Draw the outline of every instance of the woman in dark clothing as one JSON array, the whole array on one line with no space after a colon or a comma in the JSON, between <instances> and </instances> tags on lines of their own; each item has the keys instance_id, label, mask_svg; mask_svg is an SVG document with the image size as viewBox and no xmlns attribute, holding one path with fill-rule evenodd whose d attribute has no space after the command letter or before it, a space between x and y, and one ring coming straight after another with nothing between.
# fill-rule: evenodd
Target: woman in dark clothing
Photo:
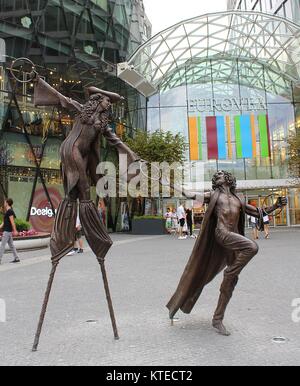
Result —
<instances>
[{"instance_id":1,"label":"woman in dark clothing","mask_svg":"<svg viewBox=\"0 0 300 386\"><path fill-rule=\"evenodd\" d=\"M12 208L13 204L13 199L7 199L4 204L5 208L5 212L3 222L0 226L0 230L3 230L2 239L0 249L0 265L5 250L6 244L8 244L13 253L14 259L11 263L19 263L20 261L13 240L13 236L17 236L18 234L16 227L15 220L16 216Z\"/></svg>"},{"instance_id":2,"label":"woman in dark clothing","mask_svg":"<svg viewBox=\"0 0 300 386\"><path fill-rule=\"evenodd\" d=\"M193 233L193 213L191 209L187 209L186 212L186 219L188 230L190 234L191 239L192 238L196 238L195 237Z\"/></svg>"}]
</instances>

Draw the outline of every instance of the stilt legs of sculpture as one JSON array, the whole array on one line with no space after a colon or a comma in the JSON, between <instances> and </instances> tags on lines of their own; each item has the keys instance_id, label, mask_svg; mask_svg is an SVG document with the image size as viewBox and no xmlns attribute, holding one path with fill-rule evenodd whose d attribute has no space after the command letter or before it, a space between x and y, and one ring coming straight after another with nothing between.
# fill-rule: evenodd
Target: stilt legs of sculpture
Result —
<instances>
[{"instance_id":1,"label":"stilt legs of sculpture","mask_svg":"<svg viewBox=\"0 0 300 386\"><path fill-rule=\"evenodd\" d=\"M115 317L106 274L105 265L105 257L111 247L113 243L100 219L99 214L95 205L92 201L81 201L79 207L79 214L82 227L88 243L96 256L101 268L105 291L113 329L115 339L118 340L119 339Z\"/></svg>"},{"instance_id":2,"label":"stilt legs of sculpture","mask_svg":"<svg viewBox=\"0 0 300 386\"><path fill-rule=\"evenodd\" d=\"M41 333L51 291L56 271L60 261L67 253L71 251L74 246L75 238L75 232L77 213L77 201L65 199L60 205L57 212L54 227L51 238L50 247L52 255L52 267L44 300L32 351L37 351L38 346ZM95 204L91 201L81 201L79 204L79 214L82 227L89 245L95 254L100 265L112 324L115 340L119 339L117 327L105 269L105 257L112 245L112 241L109 236L101 221Z\"/></svg>"}]
</instances>

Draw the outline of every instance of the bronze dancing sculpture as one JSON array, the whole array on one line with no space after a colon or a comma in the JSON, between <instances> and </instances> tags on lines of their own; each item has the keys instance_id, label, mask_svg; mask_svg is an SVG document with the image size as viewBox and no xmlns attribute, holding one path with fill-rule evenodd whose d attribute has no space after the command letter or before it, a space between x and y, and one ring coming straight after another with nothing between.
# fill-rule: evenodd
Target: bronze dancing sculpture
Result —
<instances>
[{"instance_id":1,"label":"bronze dancing sculpture","mask_svg":"<svg viewBox=\"0 0 300 386\"><path fill-rule=\"evenodd\" d=\"M236 194L236 179L228 172L220 171L213 177L213 191L204 194L204 202L209 204L202 226L201 232L196 242L194 249L180 281L177 290L167 305L172 323L175 315L180 309L187 314L191 313L204 288L208 284L226 267L223 282L221 286L219 299L212 323L217 332L225 336L230 335L223 323L225 312L238 281L239 275L244 268L258 252L258 245L253 241L245 237L245 214L258 218L260 223L263 221L263 213L262 209L251 206L242 201ZM273 207L264 209L269 214L278 208L282 208L287 205L287 199L281 196Z\"/></svg>"},{"instance_id":2,"label":"bronze dancing sculpture","mask_svg":"<svg viewBox=\"0 0 300 386\"><path fill-rule=\"evenodd\" d=\"M115 339L119 339L117 328L104 265L105 257L113 243L101 221L95 204L90 198L90 179L95 185L99 178L96 173L96 168L100 161L99 156L100 151L99 140L100 136L104 136L110 145L116 148L119 154L127 154L128 165L139 160L137 156L120 140L108 126L111 105L122 100L120 95L92 87L88 88L89 99L87 103L83 105L76 101L66 97L53 88L35 73L34 78L34 106L59 106L77 113L73 127L69 135L63 143L60 150L61 160L61 168L65 193L65 198L61 203L57 211L53 231L51 237L50 246L52 257L52 267L33 347L33 351L37 350L53 281L58 264L65 255L72 250L75 239L75 227L79 201L79 215L82 227L88 243L96 256L101 268Z\"/></svg>"}]
</instances>

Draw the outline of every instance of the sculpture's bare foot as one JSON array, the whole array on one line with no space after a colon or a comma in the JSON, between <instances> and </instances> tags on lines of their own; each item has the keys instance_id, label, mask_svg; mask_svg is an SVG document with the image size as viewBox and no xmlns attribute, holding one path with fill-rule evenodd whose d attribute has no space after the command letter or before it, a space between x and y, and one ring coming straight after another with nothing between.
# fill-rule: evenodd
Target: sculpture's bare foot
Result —
<instances>
[{"instance_id":1,"label":"sculpture's bare foot","mask_svg":"<svg viewBox=\"0 0 300 386\"><path fill-rule=\"evenodd\" d=\"M213 326L217 331L220 335L226 336L230 336L231 334L226 328L223 323L222 321L213 320L212 324Z\"/></svg>"}]
</instances>

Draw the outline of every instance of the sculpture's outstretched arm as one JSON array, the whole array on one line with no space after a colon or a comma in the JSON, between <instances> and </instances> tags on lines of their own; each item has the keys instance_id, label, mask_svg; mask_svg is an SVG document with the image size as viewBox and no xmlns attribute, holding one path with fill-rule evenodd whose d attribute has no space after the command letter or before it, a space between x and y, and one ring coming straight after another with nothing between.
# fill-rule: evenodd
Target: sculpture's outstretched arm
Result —
<instances>
[{"instance_id":1,"label":"sculpture's outstretched arm","mask_svg":"<svg viewBox=\"0 0 300 386\"><path fill-rule=\"evenodd\" d=\"M249 204L246 204L245 207L245 211L247 215L257 218L260 218L260 213L259 209Z\"/></svg>"},{"instance_id":2,"label":"sculpture's outstretched arm","mask_svg":"<svg viewBox=\"0 0 300 386\"><path fill-rule=\"evenodd\" d=\"M287 198L283 197L280 198L279 197L277 201L274 205L263 209L267 214L271 214L272 213L276 210L282 208L287 205ZM245 209L246 214L256 218L260 218L261 216L262 209L257 208L249 204L246 204Z\"/></svg>"},{"instance_id":3,"label":"sculpture's outstretched arm","mask_svg":"<svg viewBox=\"0 0 300 386\"><path fill-rule=\"evenodd\" d=\"M204 204L209 204L211 199L211 195L212 193L211 191L205 192L196 192L187 190L175 184L169 183L169 184L174 191L181 192L182 192L182 196L189 200L196 200L201 202ZM168 185L168 182L164 182L163 178L161 181L162 186L163 185Z\"/></svg>"},{"instance_id":4,"label":"sculpture's outstretched arm","mask_svg":"<svg viewBox=\"0 0 300 386\"><path fill-rule=\"evenodd\" d=\"M128 162L129 166L132 163L140 160L140 157L136 154L115 134L111 128L107 127L103 134L108 142L110 146L114 147L118 150L119 154L126 154L128 158Z\"/></svg>"},{"instance_id":5,"label":"sculpture's outstretched arm","mask_svg":"<svg viewBox=\"0 0 300 386\"><path fill-rule=\"evenodd\" d=\"M81 112L83 106L78 102L70 98L66 97L59 92L42 79L37 75L34 80L34 106L61 106L69 110L73 110Z\"/></svg>"},{"instance_id":6,"label":"sculpture's outstretched arm","mask_svg":"<svg viewBox=\"0 0 300 386\"><path fill-rule=\"evenodd\" d=\"M118 152L119 157L120 169L120 180L127 182L131 181L132 179L140 173L139 166L140 157L136 154L115 134L111 128L107 127L103 134L110 146L115 147ZM123 162L125 161L121 159L121 156L127 156L127 163ZM130 169L131 164L135 166L132 171Z\"/></svg>"},{"instance_id":7,"label":"sculpture's outstretched arm","mask_svg":"<svg viewBox=\"0 0 300 386\"><path fill-rule=\"evenodd\" d=\"M183 194L187 197L186 198L203 202L205 204L209 204L211 199L211 194L212 194L209 190L209 192L202 193L192 192L186 192Z\"/></svg>"}]
</instances>

